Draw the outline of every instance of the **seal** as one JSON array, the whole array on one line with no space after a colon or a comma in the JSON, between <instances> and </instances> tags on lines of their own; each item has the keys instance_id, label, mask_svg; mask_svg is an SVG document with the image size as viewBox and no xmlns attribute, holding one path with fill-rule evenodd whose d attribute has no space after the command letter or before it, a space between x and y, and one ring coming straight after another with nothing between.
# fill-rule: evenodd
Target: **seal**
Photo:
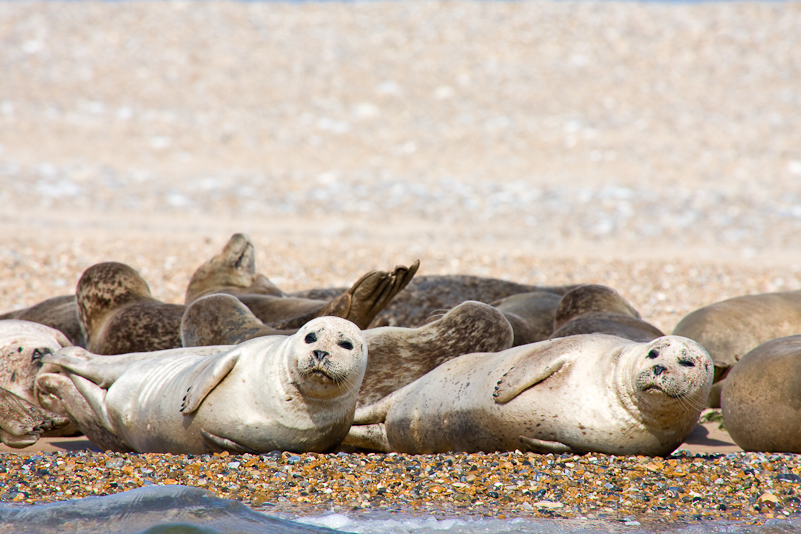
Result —
<instances>
[{"instance_id":1,"label":"seal","mask_svg":"<svg viewBox=\"0 0 801 534\"><path fill-rule=\"evenodd\" d=\"M30 307L13 311L0 315L0 320L15 319L34 322L54 328L60 331L68 337L72 345L85 346L85 339L80 324L76 299L74 295L65 295L48 299Z\"/></svg>"},{"instance_id":2,"label":"seal","mask_svg":"<svg viewBox=\"0 0 801 534\"><path fill-rule=\"evenodd\" d=\"M721 405L725 425L734 442L745 451L801 453L801 428L798 423L801 418L801 334L767 341L747 353L731 368L726 380L722 382Z\"/></svg>"},{"instance_id":3,"label":"seal","mask_svg":"<svg viewBox=\"0 0 801 534\"><path fill-rule=\"evenodd\" d=\"M223 450L236 453L281 450L300 452L325 452L338 446L350 427L367 361L367 346L361 331L351 322L334 316L313 319L292 336L271 336L257 338L232 347L202 347L105 357L92 354L80 348L68 348L44 357L44 363L59 366L92 408L99 423L128 447L138 452L203 453ZM49 394L59 396L58 384ZM84 431L91 440L92 428Z\"/></svg>"},{"instance_id":4,"label":"seal","mask_svg":"<svg viewBox=\"0 0 801 534\"><path fill-rule=\"evenodd\" d=\"M36 375L42 367L42 357L46 355L57 351L72 344L68 338L59 330L34 322L20 320L8 319L0 321L0 387L20 397L31 404L38 405L38 401L34 392Z\"/></svg>"},{"instance_id":5,"label":"seal","mask_svg":"<svg viewBox=\"0 0 801 534\"><path fill-rule=\"evenodd\" d=\"M467 275L423 275L415 278L376 318L369 326L390 326L415 327L424 324L435 317L461 303L470 300L489 304L509 296L522 293L545 292L560 296L577 286L573 285L557 286L534 286L499 279ZM340 288L319 288L289 293L292 297L316 299L332 298L341 292Z\"/></svg>"},{"instance_id":6,"label":"seal","mask_svg":"<svg viewBox=\"0 0 801 534\"><path fill-rule=\"evenodd\" d=\"M519 293L491 303L489 304L501 311L513 328L514 334L513 346L518 346L545 340L553 334L555 314L561 299L558 294L547 291Z\"/></svg>"},{"instance_id":7,"label":"seal","mask_svg":"<svg viewBox=\"0 0 801 534\"><path fill-rule=\"evenodd\" d=\"M644 344L605 334L588 334L548 340L495 353L468 354L445 363L414 382L371 405L358 410L345 444L374 450L413 453L470 452L524 449L544 453L581 453L593 451L608 454L667 455L678 447L694 428L711 385L714 367L708 354L696 341L669 335Z\"/></svg>"},{"instance_id":8,"label":"seal","mask_svg":"<svg viewBox=\"0 0 801 534\"><path fill-rule=\"evenodd\" d=\"M255 253L255 248L249 236L243 233L235 233L229 240L220 252L196 269L191 278L185 293L185 304L188 305L203 296L215 293L227 293L233 295L268 295L276 297L285 297L284 292L265 276L256 272Z\"/></svg>"},{"instance_id":9,"label":"seal","mask_svg":"<svg viewBox=\"0 0 801 534\"><path fill-rule=\"evenodd\" d=\"M246 234L238 233L232 236L221 252L199 267L193 274L186 291L185 304L189 305L200 297L216 293L224 293L233 295L246 304L261 321L279 331L294 331L313 318L327 315L345 318L353 322L362 329L367 328L376 316L412 279L419 268L419 260L408 267L398 265L392 272L372 271L365 274L350 288L339 291L324 299L288 297L265 276L256 272L254 244Z\"/></svg>"},{"instance_id":10,"label":"seal","mask_svg":"<svg viewBox=\"0 0 801 534\"><path fill-rule=\"evenodd\" d=\"M86 338L86 347L91 353L111 355L160 350L180 347L180 325L185 306L165 303L154 298L147 283L137 271L126 264L115 262L104 262L92 266L85 270L77 284L76 295L80 321Z\"/></svg>"},{"instance_id":11,"label":"seal","mask_svg":"<svg viewBox=\"0 0 801 534\"><path fill-rule=\"evenodd\" d=\"M665 335L662 331L642 319L638 311L613 288L595 283L577 287L567 292L561 299L554 315L554 330L550 337L555 338L584 334L599 333L619 336L633 341L646 342Z\"/></svg>"},{"instance_id":12,"label":"seal","mask_svg":"<svg viewBox=\"0 0 801 534\"><path fill-rule=\"evenodd\" d=\"M679 321L672 333L695 340L705 347L715 363L715 380L708 403L710 407L719 407L721 384L732 367L742 356L763 343L773 339L790 336L801 333L801 290L739 296L709 305L692 312Z\"/></svg>"},{"instance_id":13,"label":"seal","mask_svg":"<svg viewBox=\"0 0 801 534\"><path fill-rule=\"evenodd\" d=\"M5 389L0 388L0 442L15 448L22 448L35 444L42 434L65 427L71 422L68 418L48 411Z\"/></svg>"},{"instance_id":14,"label":"seal","mask_svg":"<svg viewBox=\"0 0 801 534\"><path fill-rule=\"evenodd\" d=\"M370 404L413 381L447 361L461 355L476 352L496 352L511 347L514 334L509 323L500 311L486 304L468 301L457 306L439 319L418 328L378 327L362 331L370 354L359 396L358 406ZM246 306L230 295L216 294L200 298L188 307L182 321L181 333L184 347L235 344L254 338L280 333L263 324Z\"/></svg>"}]
</instances>

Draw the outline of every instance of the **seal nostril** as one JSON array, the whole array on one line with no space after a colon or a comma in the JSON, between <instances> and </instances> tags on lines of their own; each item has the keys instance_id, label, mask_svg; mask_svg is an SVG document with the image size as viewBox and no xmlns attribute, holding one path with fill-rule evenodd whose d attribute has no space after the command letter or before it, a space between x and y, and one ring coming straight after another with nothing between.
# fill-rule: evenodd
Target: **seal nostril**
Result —
<instances>
[{"instance_id":1,"label":"seal nostril","mask_svg":"<svg viewBox=\"0 0 801 534\"><path fill-rule=\"evenodd\" d=\"M653 367L653 371L655 376L660 376L663 372L667 370L667 368L661 365L658 364Z\"/></svg>"},{"instance_id":2,"label":"seal nostril","mask_svg":"<svg viewBox=\"0 0 801 534\"><path fill-rule=\"evenodd\" d=\"M329 353L325 351L319 350L314 350L312 353L315 359L319 361L321 361L325 359L325 358L329 356Z\"/></svg>"}]
</instances>

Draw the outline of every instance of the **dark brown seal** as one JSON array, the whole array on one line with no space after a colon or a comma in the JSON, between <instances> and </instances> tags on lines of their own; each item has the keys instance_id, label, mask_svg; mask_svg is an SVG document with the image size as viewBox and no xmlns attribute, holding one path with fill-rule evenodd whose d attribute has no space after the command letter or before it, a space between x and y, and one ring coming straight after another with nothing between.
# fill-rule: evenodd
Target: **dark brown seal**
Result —
<instances>
[{"instance_id":1,"label":"dark brown seal","mask_svg":"<svg viewBox=\"0 0 801 534\"><path fill-rule=\"evenodd\" d=\"M722 413L727 430L736 444L746 451L781 452L801 453L801 354L801 335L794 335L765 342L744 355L731 369L722 385L721 398Z\"/></svg>"},{"instance_id":2,"label":"dark brown seal","mask_svg":"<svg viewBox=\"0 0 801 534\"><path fill-rule=\"evenodd\" d=\"M80 320L86 337L86 348L92 353L110 355L153 351L181 347L180 326L185 306L161 302L153 297L147 283L136 270L125 264L114 262L103 262L85 270L77 285L76 294Z\"/></svg>"},{"instance_id":3,"label":"dark brown seal","mask_svg":"<svg viewBox=\"0 0 801 534\"><path fill-rule=\"evenodd\" d=\"M672 333L698 341L709 353L715 364L715 383L710 394L709 405L714 408L720 405L720 382L725 378L730 368L744 355L761 344L770 340L801 333L801 290L739 296L712 304L694 311L681 319Z\"/></svg>"},{"instance_id":4,"label":"dark brown seal","mask_svg":"<svg viewBox=\"0 0 801 534\"><path fill-rule=\"evenodd\" d=\"M666 335L657 328L641 318L639 312L614 289L607 286L595 284L587 284L575 288L564 294L556 310L554 321L554 330L550 337L557 338L583 334L600 333L614 335L638 342L647 342Z\"/></svg>"},{"instance_id":5,"label":"dark brown seal","mask_svg":"<svg viewBox=\"0 0 801 534\"><path fill-rule=\"evenodd\" d=\"M421 325L461 303L470 300L489 304L515 294L537 292L548 292L561 296L576 285L558 286L534 286L499 279L467 275L425 275L416 277L408 286L405 291L397 296L376 319L372 326L391 326L414 327ZM330 298L340 292L340 288L324 288L292 292L288 296L316 299Z\"/></svg>"},{"instance_id":6,"label":"dark brown seal","mask_svg":"<svg viewBox=\"0 0 801 534\"><path fill-rule=\"evenodd\" d=\"M441 318L419 328L380 327L363 331L368 347L368 362L357 405L370 404L411 382L443 363L460 355L476 352L496 352L511 347L513 334L510 324L498 310L486 304L469 301L455 307ZM265 325L233 296L219 294L202 297L187 308L182 325L184 347L235 344L261 336L285 334Z\"/></svg>"},{"instance_id":7,"label":"dark brown seal","mask_svg":"<svg viewBox=\"0 0 801 534\"><path fill-rule=\"evenodd\" d=\"M73 345L85 346L84 335L80 325L75 295L65 295L48 299L28 308L20 309L0 315L0 320L15 319L34 322L54 328L64 333Z\"/></svg>"}]
</instances>

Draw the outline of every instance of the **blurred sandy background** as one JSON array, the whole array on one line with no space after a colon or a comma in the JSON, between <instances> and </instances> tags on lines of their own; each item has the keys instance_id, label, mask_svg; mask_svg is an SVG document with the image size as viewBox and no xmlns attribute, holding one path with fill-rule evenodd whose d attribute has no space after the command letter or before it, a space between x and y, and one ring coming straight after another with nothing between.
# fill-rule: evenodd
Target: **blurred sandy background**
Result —
<instances>
[{"instance_id":1,"label":"blurred sandy background","mask_svg":"<svg viewBox=\"0 0 801 534\"><path fill-rule=\"evenodd\" d=\"M72 292L82 270L99 261L120 260L140 270L159 299L180 303L191 271L221 248L233 231L249 232L257 246L258 268L286 290L351 283L364 271L422 259L421 273L468 273L542 284L597 282L617 287L646 318L668 333L683 315L702 305L740 294L801 288L801 2L672 4L623 2L445 2L405 0L349 3L129 2L0 2L0 309L4 311Z\"/></svg>"}]
</instances>

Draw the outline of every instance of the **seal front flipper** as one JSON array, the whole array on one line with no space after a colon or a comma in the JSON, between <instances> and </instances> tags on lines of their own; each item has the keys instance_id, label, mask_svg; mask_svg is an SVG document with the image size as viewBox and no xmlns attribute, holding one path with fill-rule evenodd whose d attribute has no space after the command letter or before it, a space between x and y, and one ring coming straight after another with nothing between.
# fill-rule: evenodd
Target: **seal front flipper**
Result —
<instances>
[{"instance_id":1,"label":"seal front flipper","mask_svg":"<svg viewBox=\"0 0 801 534\"><path fill-rule=\"evenodd\" d=\"M503 363L511 363L508 370L498 382L493 393L493 397L496 403L503 404L508 402L527 389L547 379L575 358L577 354L569 350L564 341L557 345L550 341L544 341L536 344L521 346L511 350L517 351L517 356L507 360ZM532 356L530 346L537 345L542 348Z\"/></svg>"},{"instance_id":2,"label":"seal front flipper","mask_svg":"<svg viewBox=\"0 0 801 534\"><path fill-rule=\"evenodd\" d=\"M374 451L387 453L391 451L384 422L375 424L357 425L352 425L342 444L343 445Z\"/></svg>"},{"instance_id":3,"label":"seal front flipper","mask_svg":"<svg viewBox=\"0 0 801 534\"><path fill-rule=\"evenodd\" d=\"M220 452L227 451L232 453L241 454L247 453L254 454L259 454L260 452L223 437L217 436L202 429L199 431L204 441L208 446L211 452ZM262 451L266 453L270 451Z\"/></svg>"},{"instance_id":4,"label":"seal front flipper","mask_svg":"<svg viewBox=\"0 0 801 534\"><path fill-rule=\"evenodd\" d=\"M28 446L37 442L41 434L48 431L63 427L69 424L69 419L41 408L5 389L0 388L0 443L4 443L11 447L20 448Z\"/></svg>"},{"instance_id":5,"label":"seal front flipper","mask_svg":"<svg viewBox=\"0 0 801 534\"><path fill-rule=\"evenodd\" d=\"M525 444L530 452L545 454L552 453L574 453L585 452L583 451L578 451L563 443L555 441L549 441L520 436L520 441Z\"/></svg>"},{"instance_id":6,"label":"seal front flipper","mask_svg":"<svg viewBox=\"0 0 801 534\"><path fill-rule=\"evenodd\" d=\"M204 399L225 377L234 368L242 352L238 346L224 353L208 357L204 363L205 367L194 380L192 385L188 388L179 411L185 415L192 413L197 410Z\"/></svg>"}]
</instances>

